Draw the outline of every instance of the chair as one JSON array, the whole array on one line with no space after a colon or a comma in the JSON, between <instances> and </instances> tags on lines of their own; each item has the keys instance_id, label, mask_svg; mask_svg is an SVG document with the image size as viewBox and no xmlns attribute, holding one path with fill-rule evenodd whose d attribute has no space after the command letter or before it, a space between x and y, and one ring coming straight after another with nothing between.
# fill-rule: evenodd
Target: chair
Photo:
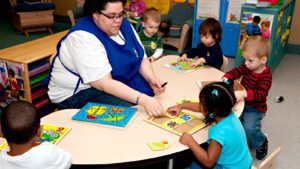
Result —
<instances>
[{"instance_id":1,"label":"chair","mask_svg":"<svg viewBox=\"0 0 300 169\"><path fill-rule=\"evenodd\" d=\"M170 30L168 34L163 39L164 44L170 45L176 47L180 53L184 50L189 40L189 31L191 27L192 29L193 23L193 7L192 7L188 4L175 4L170 10L168 14L162 16L162 22L167 22L170 26Z\"/></svg>"},{"instance_id":2,"label":"chair","mask_svg":"<svg viewBox=\"0 0 300 169\"><path fill-rule=\"evenodd\" d=\"M228 64L228 60L227 57L223 56L223 63L220 69L222 72L225 72Z\"/></svg>"},{"instance_id":3,"label":"chair","mask_svg":"<svg viewBox=\"0 0 300 169\"><path fill-rule=\"evenodd\" d=\"M50 4L51 0L10 0L10 3L13 10L14 11L13 20L14 27L19 31L23 33L28 37L29 36L28 32L44 31L47 30L52 34L53 33L51 27L53 26L54 20L53 14L54 12L55 5L51 3Z\"/></svg>"},{"instance_id":4,"label":"chair","mask_svg":"<svg viewBox=\"0 0 300 169\"><path fill-rule=\"evenodd\" d=\"M275 167L275 162L281 149L279 146L275 151L273 151L271 155L266 158L266 159L262 161L260 165L257 168L254 166L253 165L251 169L274 169Z\"/></svg>"},{"instance_id":5,"label":"chair","mask_svg":"<svg viewBox=\"0 0 300 169\"><path fill-rule=\"evenodd\" d=\"M83 7L80 7L70 10L69 9L67 13L68 15L72 26L74 26L78 20L79 19L84 16Z\"/></svg>"}]
</instances>

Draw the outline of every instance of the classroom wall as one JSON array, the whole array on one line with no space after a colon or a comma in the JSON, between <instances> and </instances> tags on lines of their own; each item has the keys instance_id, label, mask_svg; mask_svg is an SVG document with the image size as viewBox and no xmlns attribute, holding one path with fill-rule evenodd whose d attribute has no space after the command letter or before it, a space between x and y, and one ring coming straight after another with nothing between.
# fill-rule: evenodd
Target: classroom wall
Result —
<instances>
[{"instance_id":1,"label":"classroom wall","mask_svg":"<svg viewBox=\"0 0 300 169\"><path fill-rule=\"evenodd\" d=\"M300 21L299 23L300 17L300 0L296 0L294 11L292 25L290 32L289 40L289 44L298 45L300 45L300 33L299 35L300 28Z\"/></svg>"}]
</instances>

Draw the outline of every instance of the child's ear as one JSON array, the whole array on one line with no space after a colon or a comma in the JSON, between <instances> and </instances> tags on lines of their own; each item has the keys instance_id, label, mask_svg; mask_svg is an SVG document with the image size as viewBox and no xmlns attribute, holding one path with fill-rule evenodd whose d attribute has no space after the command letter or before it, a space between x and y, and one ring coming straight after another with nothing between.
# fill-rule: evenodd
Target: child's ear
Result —
<instances>
[{"instance_id":1,"label":"child's ear","mask_svg":"<svg viewBox=\"0 0 300 169\"><path fill-rule=\"evenodd\" d=\"M4 137L1 129L1 124L0 127L0 137Z\"/></svg>"},{"instance_id":2,"label":"child's ear","mask_svg":"<svg viewBox=\"0 0 300 169\"><path fill-rule=\"evenodd\" d=\"M142 27L145 28L145 22L142 21Z\"/></svg>"},{"instance_id":3,"label":"child's ear","mask_svg":"<svg viewBox=\"0 0 300 169\"><path fill-rule=\"evenodd\" d=\"M38 129L37 136L38 137L40 137L42 133L42 126L40 125Z\"/></svg>"},{"instance_id":4,"label":"child's ear","mask_svg":"<svg viewBox=\"0 0 300 169\"><path fill-rule=\"evenodd\" d=\"M263 56L261 59L263 64L266 64L267 62L267 56Z\"/></svg>"}]
</instances>

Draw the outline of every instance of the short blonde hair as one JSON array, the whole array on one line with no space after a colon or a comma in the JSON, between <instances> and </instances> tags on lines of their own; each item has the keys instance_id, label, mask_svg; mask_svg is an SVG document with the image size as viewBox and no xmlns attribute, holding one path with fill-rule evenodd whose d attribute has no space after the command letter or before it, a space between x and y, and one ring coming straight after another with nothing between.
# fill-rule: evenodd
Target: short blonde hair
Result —
<instances>
[{"instance_id":1,"label":"short blonde hair","mask_svg":"<svg viewBox=\"0 0 300 169\"><path fill-rule=\"evenodd\" d=\"M143 13L142 20L144 22L146 22L148 20L153 20L155 22L160 23L161 21L161 15L159 11L157 9L153 8L148 8L150 9L145 9L147 10Z\"/></svg>"},{"instance_id":2,"label":"short blonde hair","mask_svg":"<svg viewBox=\"0 0 300 169\"><path fill-rule=\"evenodd\" d=\"M252 51L254 51L257 57L262 58L262 57L266 57L268 58L270 51L270 44L269 40L265 39L258 35L250 38L248 40L245 44L242 49L243 52Z\"/></svg>"},{"instance_id":3,"label":"short blonde hair","mask_svg":"<svg viewBox=\"0 0 300 169\"><path fill-rule=\"evenodd\" d=\"M270 26L270 21L268 20L264 20L261 22L261 26L265 26L269 28Z\"/></svg>"}]
</instances>

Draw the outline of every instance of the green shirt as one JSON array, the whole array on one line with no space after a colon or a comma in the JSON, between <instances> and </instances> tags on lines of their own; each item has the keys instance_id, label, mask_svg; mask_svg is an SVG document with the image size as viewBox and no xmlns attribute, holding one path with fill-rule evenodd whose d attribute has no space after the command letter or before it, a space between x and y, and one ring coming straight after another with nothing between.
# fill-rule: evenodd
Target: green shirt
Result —
<instances>
[{"instance_id":1,"label":"green shirt","mask_svg":"<svg viewBox=\"0 0 300 169\"><path fill-rule=\"evenodd\" d=\"M150 57L155 53L155 50L160 48L161 49L163 48L163 44L162 39L158 33L155 34L151 37L146 36L143 30L141 30L138 34L143 45L145 49L146 54L149 58Z\"/></svg>"}]
</instances>

